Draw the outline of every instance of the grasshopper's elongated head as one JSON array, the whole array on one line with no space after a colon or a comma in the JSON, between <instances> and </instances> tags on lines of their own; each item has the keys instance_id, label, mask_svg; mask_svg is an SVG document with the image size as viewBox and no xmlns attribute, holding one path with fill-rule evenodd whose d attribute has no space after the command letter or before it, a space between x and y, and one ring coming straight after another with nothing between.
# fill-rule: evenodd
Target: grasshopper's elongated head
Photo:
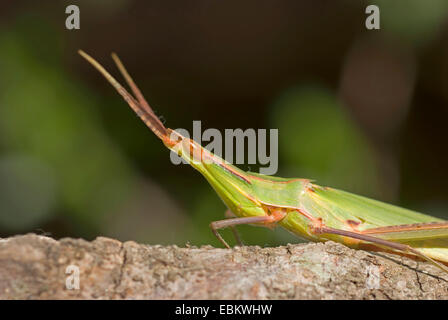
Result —
<instances>
[{"instance_id":1,"label":"grasshopper's elongated head","mask_svg":"<svg viewBox=\"0 0 448 320\"><path fill-rule=\"evenodd\" d=\"M168 129L171 138L165 144L170 150L176 153L184 159L204 176L232 212L238 216L250 216L267 215L263 205L253 194L252 182L248 174L215 155L200 145L192 139L184 137L174 130Z\"/></svg>"}]
</instances>

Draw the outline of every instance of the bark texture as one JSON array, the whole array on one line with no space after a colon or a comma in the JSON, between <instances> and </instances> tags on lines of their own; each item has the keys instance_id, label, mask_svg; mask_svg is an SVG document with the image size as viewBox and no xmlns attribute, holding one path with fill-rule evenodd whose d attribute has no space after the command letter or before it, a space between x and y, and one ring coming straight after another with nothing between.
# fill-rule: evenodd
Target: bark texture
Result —
<instances>
[{"instance_id":1,"label":"bark texture","mask_svg":"<svg viewBox=\"0 0 448 320\"><path fill-rule=\"evenodd\" d=\"M275 248L239 247L230 250L214 248L209 246L180 248L176 246L144 245L130 241L124 242L102 237L90 242L80 239L62 239L58 241L44 236L30 234L0 240L0 299L448 299L448 276L432 265L391 254L381 254L351 249L333 242L289 245ZM75 272L69 266L79 267L79 289L67 289L66 283L76 285Z\"/></svg>"}]
</instances>

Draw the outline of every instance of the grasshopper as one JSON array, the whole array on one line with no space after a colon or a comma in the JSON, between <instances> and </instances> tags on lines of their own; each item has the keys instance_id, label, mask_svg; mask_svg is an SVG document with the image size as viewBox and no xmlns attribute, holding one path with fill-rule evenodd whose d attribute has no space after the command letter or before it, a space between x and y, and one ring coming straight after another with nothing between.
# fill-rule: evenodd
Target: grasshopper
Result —
<instances>
[{"instance_id":1,"label":"grasshopper","mask_svg":"<svg viewBox=\"0 0 448 320\"><path fill-rule=\"evenodd\" d=\"M112 58L134 94L132 95L95 60L80 49L79 54L97 69L112 85L140 118L163 143L166 147L180 156L204 176L228 208L226 212L227 219L211 222L210 229L225 247L231 248L219 233L219 229L230 227L235 231L234 226L245 224L269 227L280 226L298 236L314 242L324 242L330 240L341 243L351 248L387 251L426 260L446 272L448 268L444 263L448 263L448 222L431 216L336 189L317 185L308 179L296 178L284 178L262 175L250 172L245 172L234 166L202 147L196 142L165 126L156 115L116 54L112 54Z\"/></svg>"}]
</instances>

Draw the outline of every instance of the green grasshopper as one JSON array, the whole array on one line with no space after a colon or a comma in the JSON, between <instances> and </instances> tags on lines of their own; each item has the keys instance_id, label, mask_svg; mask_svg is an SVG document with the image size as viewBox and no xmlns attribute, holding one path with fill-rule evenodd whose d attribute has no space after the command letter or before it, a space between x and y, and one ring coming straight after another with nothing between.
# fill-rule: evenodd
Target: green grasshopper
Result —
<instances>
[{"instance_id":1,"label":"green grasshopper","mask_svg":"<svg viewBox=\"0 0 448 320\"><path fill-rule=\"evenodd\" d=\"M228 248L230 247L217 230L231 226L233 232L236 225L249 224L268 227L280 226L301 237L314 242L335 241L356 249L366 249L380 251L388 251L426 260L446 272L448 268L442 263L448 263L448 222L434 217L332 188L319 186L306 179L288 179L257 174L243 171L210 152L191 139L183 136L174 130L165 127L149 105L117 56L112 54L113 59L135 96L133 96L123 87L96 61L84 52L79 50L80 55L96 68L112 85L141 119L164 144L170 150L178 154L205 177L229 209L226 213L227 219L211 222L210 227L215 236Z\"/></svg>"}]
</instances>

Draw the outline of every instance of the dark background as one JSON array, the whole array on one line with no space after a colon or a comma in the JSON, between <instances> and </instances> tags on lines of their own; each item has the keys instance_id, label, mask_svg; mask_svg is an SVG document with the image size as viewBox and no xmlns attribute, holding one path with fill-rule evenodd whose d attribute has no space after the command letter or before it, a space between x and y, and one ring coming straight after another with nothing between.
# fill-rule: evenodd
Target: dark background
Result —
<instances>
[{"instance_id":1,"label":"dark background","mask_svg":"<svg viewBox=\"0 0 448 320\"><path fill-rule=\"evenodd\" d=\"M137 118L105 80L76 53L79 48L87 51L118 76L110 56L111 51L117 52L153 107L169 127L192 129L192 120L202 120L202 128L279 129L279 176L311 178L324 185L328 185L448 219L448 160L446 122L448 118L448 2L444 0L344 1L327 0L227 1L200 0L170 1L87 1L8 1L0 3L0 237L33 232L59 237L80 237L92 239L100 235L155 244L219 244L208 228L209 221L222 219L225 207L205 180L190 167L172 165L167 150ZM245 243L268 245L299 241L285 232L241 226ZM378 4L381 14L381 30L367 30L365 9L368 4ZM81 30L67 30L65 9L71 3L80 7Z\"/></svg>"}]
</instances>

